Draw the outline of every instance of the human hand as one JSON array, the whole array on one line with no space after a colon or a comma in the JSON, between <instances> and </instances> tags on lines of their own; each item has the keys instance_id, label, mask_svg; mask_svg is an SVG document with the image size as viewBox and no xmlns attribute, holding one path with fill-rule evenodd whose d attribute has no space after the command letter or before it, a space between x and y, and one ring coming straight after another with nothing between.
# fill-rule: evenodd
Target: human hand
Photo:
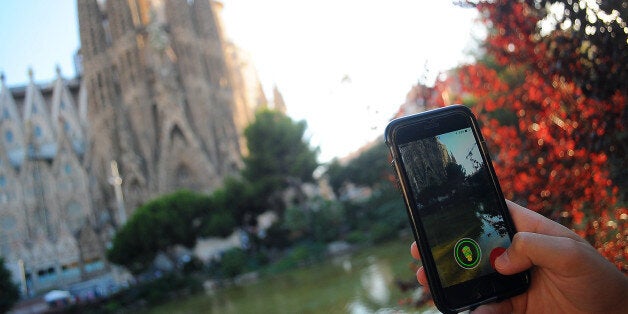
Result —
<instances>
[{"instance_id":1,"label":"human hand","mask_svg":"<svg viewBox=\"0 0 628 314\"><path fill-rule=\"evenodd\" d=\"M495 270L504 275L514 274L531 268L531 284L526 292L501 302L483 305L474 310L474 313L626 313L628 309L628 278L612 264L601 256L589 243L567 228L541 215L507 200L508 208L518 231L513 238L511 246L495 260ZM427 278L424 270L421 266L416 274L418 282L427 287ZM411 245L411 254L416 260L420 258L416 242Z\"/></svg>"}]
</instances>

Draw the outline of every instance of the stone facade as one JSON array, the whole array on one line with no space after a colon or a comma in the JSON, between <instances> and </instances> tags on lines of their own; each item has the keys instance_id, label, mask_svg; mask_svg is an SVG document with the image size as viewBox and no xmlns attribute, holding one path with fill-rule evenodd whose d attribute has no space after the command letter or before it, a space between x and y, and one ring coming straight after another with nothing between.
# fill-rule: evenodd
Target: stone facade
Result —
<instances>
[{"instance_id":1,"label":"stone facade","mask_svg":"<svg viewBox=\"0 0 628 314\"><path fill-rule=\"evenodd\" d=\"M106 263L104 252L116 230L137 207L153 197L182 188L208 193L219 186L225 177L237 173L242 164L243 128L252 121L254 108L265 104L266 99L251 64L238 48L225 39L219 15L221 3L207 0L78 0L81 72L79 79L65 80L60 74L52 84L35 85L33 77L27 87L7 88L3 78L0 103L0 251L16 282L26 283L30 293L63 287L110 273L112 267Z\"/></svg>"},{"instance_id":2,"label":"stone facade","mask_svg":"<svg viewBox=\"0 0 628 314\"><path fill-rule=\"evenodd\" d=\"M20 282L31 293L65 285L103 275L109 270L104 259L104 245L113 232L113 226L106 221L99 225L89 189L90 179L83 163L87 154L86 121L86 102L78 80L66 81L59 76L53 83L42 86L35 84L31 76L30 83L25 87L9 89L2 78L0 94L0 131L2 135L0 142L0 254L13 274L14 282Z\"/></svg>"},{"instance_id":3,"label":"stone facade","mask_svg":"<svg viewBox=\"0 0 628 314\"><path fill-rule=\"evenodd\" d=\"M219 3L206 0L191 1L183 0L154 1L144 0L78 0L78 7L84 82L88 90L91 152L86 161L89 171L99 178L93 186L94 197L116 209L115 195L99 194L110 186L111 162L115 161L124 175L121 187L126 213L150 198L178 188L188 188L199 191L211 191L219 185L224 177L234 173L241 167L242 129L253 119L252 107L260 104L252 101L265 101L259 83L249 83L244 77L237 49L224 39L219 13L221 7ZM251 90L257 90L259 97L249 97Z\"/></svg>"},{"instance_id":4,"label":"stone facade","mask_svg":"<svg viewBox=\"0 0 628 314\"><path fill-rule=\"evenodd\" d=\"M437 186L443 183L447 180L447 174L446 169L449 164L456 163L455 159L445 146L434 137L430 137L406 144L400 151L402 159L408 173L408 177L411 179L409 183L415 191L420 191L429 186Z\"/></svg>"}]
</instances>

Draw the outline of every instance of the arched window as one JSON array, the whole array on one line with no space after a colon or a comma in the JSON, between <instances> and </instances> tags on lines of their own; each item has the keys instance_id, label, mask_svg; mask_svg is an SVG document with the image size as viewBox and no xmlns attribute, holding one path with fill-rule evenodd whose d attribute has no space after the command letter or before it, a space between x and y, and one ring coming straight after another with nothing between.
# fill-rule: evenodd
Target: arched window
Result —
<instances>
[{"instance_id":1,"label":"arched window","mask_svg":"<svg viewBox=\"0 0 628 314\"><path fill-rule=\"evenodd\" d=\"M34 135L35 133L36 138L40 138L41 137L43 133L41 127L38 125L36 125L34 131Z\"/></svg>"},{"instance_id":2,"label":"arched window","mask_svg":"<svg viewBox=\"0 0 628 314\"><path fill-rule=\"evenodd\" d=\"M11 130L7 130L5 133L5 138L7 142L8 143L12 143L14 139L14 135L12 131Z\"/></svg>"},{"instance_id":3,"label":"arched window","mask_svg":"<svg viewBox=\"0 0 628 314\"><path fill-rule=\"evenodd\" d=\"M180 183L184 183L185 182L190 178L191 174L189 168L185 165L179 165L179 166L176 171L176 175L177 179Z\"/></svg>"}]
</instances>

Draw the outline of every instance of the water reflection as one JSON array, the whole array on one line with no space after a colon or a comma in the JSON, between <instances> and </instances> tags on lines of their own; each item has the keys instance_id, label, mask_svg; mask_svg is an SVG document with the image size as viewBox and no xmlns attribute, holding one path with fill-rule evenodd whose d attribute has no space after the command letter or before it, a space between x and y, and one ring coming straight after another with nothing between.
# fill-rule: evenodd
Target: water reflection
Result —
<instances>
[{"instance_id":1,"label":"water reflection","mask_svg":"<svg viewBox=\"0 0 628 314\"><path fill-rule=\"evenodd\" d=\"M348 312L353 314L372 313L374 312L370 309L374 307L380 309L376 312L381 313L392 311L392 309L381 308L389 304L391 300L391 290L393 286L394 275L391 266L387 263L376 258L371 255L368 259L368 266L362 270L360 277L360 285L356 291L357 297L347 305Z\"/></svg>"},{"instance_id":2,"label":"water reflection","mask_svg":"<svg viewBox=\"0 0 628 314\"><path fill-rule=\"evenodd\" d=\"M353 314L365 314L373 312L359 300L357 300L352 302L347 306L348 313Z\"/></svg>"},{"instance_id":3,"label":"water reflection","mask_svg":"<svg viewBox=\"0 0 628 314\"><path fill-rule=\"evenodd\" d=\"M352 268L352 264L350 260L348 259L347 259L343 261L342 265L345 272L351 272Z\"/></svg>"},{"instance_id":4,"label":"water reflection","mask_svg":"<svg viewBox=\"0 0 628 314\"><path fill-rule=\"evenodd\" d=\"M337 256L332 259L332 265L341 267L346 273L351 273L353 269L352 256L348 254L344 255L341 255Z\"/></svg>"},{"instance_id":5,"label":"water reflection","mask_svg":"<svg viewBox=\"0 0 628 314\"><path fill-rule=\"evenodd\" d=\"M370 264L368 268L363 271L361 278L362 288L368 293L369 299L381 305L388 303L390 296L389 284L391 284L393 280L392 272L390 266L386 263L379 262L375 257L370 257L369 260Z\"/></svg>"},{"instance_id":6,"label":"water reflection","mask_svg":"<svg viewBox=\"0 0 628 314\"><path fill-rule=\"evenodd\" d=\"M430 310L428 305L416 308L413 303L402 301L423 299L418 293L422 293L421 289L401 291L398 282L412 279L414 273L408 268L407 245L408 239L370 247L357 254L349 254L335 257L327 263L323 263L309 267L300 268L270 276L260 276L259 281L241 285L227 284L208 294L197 295L161 306L149 312L157 314L168 313L282 313L349 313L353 314L372 313L414 313Z\"/></svg>"}]
</instances>

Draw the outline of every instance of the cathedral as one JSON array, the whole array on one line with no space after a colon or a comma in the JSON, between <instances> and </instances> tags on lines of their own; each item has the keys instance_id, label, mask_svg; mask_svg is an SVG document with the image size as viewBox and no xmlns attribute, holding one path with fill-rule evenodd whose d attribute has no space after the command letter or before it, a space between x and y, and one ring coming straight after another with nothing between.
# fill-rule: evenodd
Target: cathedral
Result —
<instances>
[{"instance_id":1,"label":"cathedral","mask_svg":"<svg viewBox=\"0 0 628 314\"><path fill-rule=\"evenodd\" d=\"M136 208L151 198L183 188L208 193L220 186L225 177L236 174L242 166L242 155L246 146L243 140L243 129L252 121L254 109L267 102L254 70L246 55L225 38L220 17L221 3L210 0L77 0L81 47L77 55L77 78L65 79L59 69L56 80L47 84L36 84L31 70L29 84L21 87L7 87L3 76L0 97L0 254L25 294L31 295L57 288L80 290L79 286L115 285L115 267L106 261L105 252L117 228L123 224Z\"/></svg>"}]
</instances>

